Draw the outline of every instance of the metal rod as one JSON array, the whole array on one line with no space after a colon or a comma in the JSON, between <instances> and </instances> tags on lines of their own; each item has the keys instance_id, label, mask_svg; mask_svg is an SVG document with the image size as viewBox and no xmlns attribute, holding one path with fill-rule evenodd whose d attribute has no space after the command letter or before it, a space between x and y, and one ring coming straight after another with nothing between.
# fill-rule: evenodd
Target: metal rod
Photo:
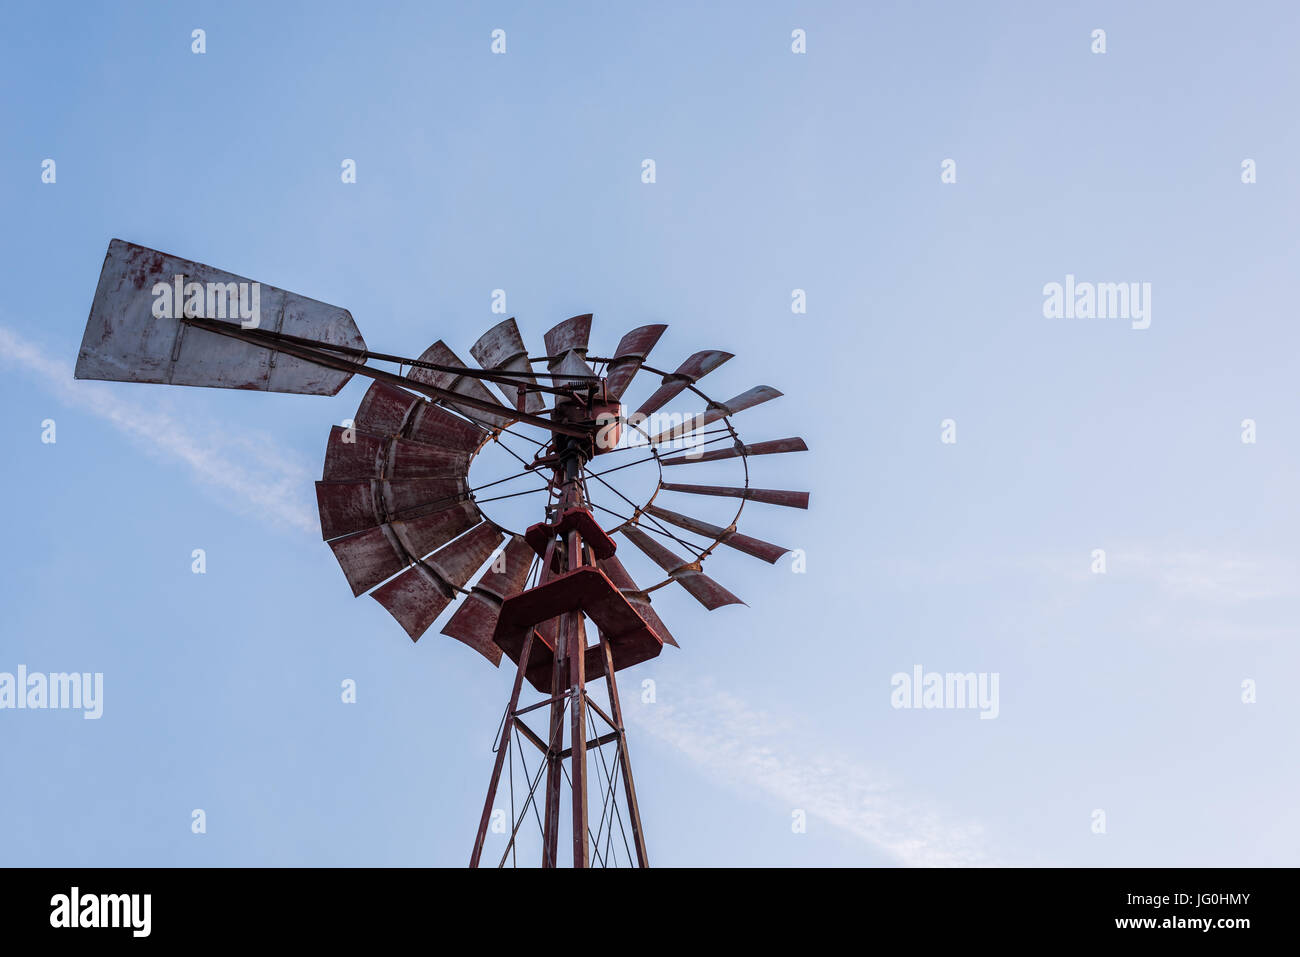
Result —
<instances>
[{"instance_id":1,"label":"metal rod","mask_svg":"<svg viewBox=\"0 0 1300 957\"><path fill-rule=\"evenodd\" d=\"M564 617L570 619L569 627L571 644L568 652L571 684L574 691L571 713L571 779L572 795L574 868L585 868L589 866L588 802L586 765L587 759L586 697L585 690L585 633L582 612L572 612ZM570 532L571 541L577 542L578 532Z\"/></svg>"},{"instance_id":2,"label":"metal rod","mask_svg":"<svg viewBox=\"0 0 1300 957\"><path fill-rule=\"evenodd\" d=\"M530 787L521 813L515 822L506 848L497 867L502 868L506 859L511 853L515 846L516 837L526 815L528 809L531 804L535 811L536 803L534 796L545 765L539 762L538 771ZM521 750L520 757L521 763L524 767L525 776L528 772Z\"/></svg>"},{"instance_id":3,"label":"metal rod","mask_svg":"<svg viewBox=\"0 0 1300 957\"><path fill-rule=\"evenodd\" d=\"M525 808L521 810L519 815L516 819L518 823L522 825L522 820L526 815L526 811L530 805L534 820L537 824L539 836L543 833L543 828L539 805L535 798L536 790L545 766L544 762L539 761L537 774L531 778L532 783L528 795L528 799ZM530 773L527 767L526 758L521 747L519 754L521 766L524 772L525 780L528 780ZM520 724L516 723L515 730L517 739ZM512 793L512 806L513 804L513 791ZM518 824L515 830L517 834Z\"/></svg>"},{"instance_id":4,"label":"metal rod","mask_svg":"<svg viewBox=\"0 0 1300 957\"><path fill-rule=\"evenodd\" d=\"M324 367L357 374L424 394L447 403L465 406L563 434L581 438L589 434L583 429L530 414L515 412L498 403L443 389L383 370L373 369L361 364L332 356L320 349L321 343L305 346L286 340L264 330L246 330L217 321L198 319L185 319L181 321L199 328L266 348L273 342L276 350Z\"/></svg>"},{"instance_id":5,"label":"metal rod","mask_svg":"<svg viewBox=\"0 0 1300 957\"><path fill-rule=\"evenodd\" d=\"M540 486L513 493L499 495L481 499L475 498L474 500L480 504L489 502L502 500L548 490L548 486Z\"/></svg>"},{"instance_id":6,"label":"metal rod","mask_svg":"<svg viewBox=\"0 0 1300 957\"><path fill-rule=\"evenodd\" d=\"M567 693L562 693L556 697L550 697L521 709L516 712L516 716L520 716L536 709L552 704L557 701L564 701L568 697Z\"/></svg>"},{"instance_id":7,"label":"metal rod","mask_svg":"<svg viewBox=\"0 0 1300 957\"><path fill-rule=\"evenodd\" d=\"M601 472L587 472L587 477L592 477L599 478L604 475L637 465L653 461L659 456L653 454L644 458L608 469Z\"/></svg>"},{"instance_id":8,"label":"metal rod","mask_svg":"<svg viewBox=\"0 0 1300 957\"><path fill-rule=\"evenodd\" d=\"M585 747L589 749L593 748L597 749L608 743L617 739L620 733L617 731L610 731L603 735L586 741ZM567 748L561 752L561 758L566 758L572 755L572 748Z\"/></svg>"},{"instance_id":9,"label":"metal rod","mask_svg":"<svg viewBox=\"0 0 1300 957\"><path fill-rule=\"evenodd\" d=\"M557 631L552 672L552 689L548 740L549 744L547 756L547 787L545 799L545 827L543 837L543 868L554 868L557 864L558 836L562 763L558 753L562 744L565 681L566 675L564 665L567 643L567 629L562 618Z\"/></svg>"},{"instance_id":10,"label":"metal rod","mask_svg":"<svg viewBox=\"0 0 1300 957\"><path fill-rule=\"evenodd\" d=\"M546 743L521 720L516 720L515 725L516 731L522 733L524 737L538 749L543 755L547 754L548 750Z\"/></svg>"},{"instance_id":11,"label":"metal rod","mask_svg":"<svg viewBox=\"0 0 1300 957\"><path fill-rule=\"evenodd\" d=\"M355 357L363 362L370 358L428 370L468 376L531 391L541 391L567 396L572 394L571 390L539 385L533 380L537 378L588 378L547 373L513 372L506 370L483 370L460 366L448 366L391 354L362 349L270 330L255 330L263 333L266 338L308 346ZM181 322L191 322L195 319L207 322L216 321L200 317L184 317Z\"/></svg>"},{"instance_id":12,"label":"metal rod","mask_svg":"<svg viewBox=\"0 0 1300 957\"><path fill-rule=\"evenodd\" d=\"M590 696L586 696L587 705L593 709L606 723L610 727L618 731L619 727L611 717L606 714Z\"/></svg>"}]
</instances>

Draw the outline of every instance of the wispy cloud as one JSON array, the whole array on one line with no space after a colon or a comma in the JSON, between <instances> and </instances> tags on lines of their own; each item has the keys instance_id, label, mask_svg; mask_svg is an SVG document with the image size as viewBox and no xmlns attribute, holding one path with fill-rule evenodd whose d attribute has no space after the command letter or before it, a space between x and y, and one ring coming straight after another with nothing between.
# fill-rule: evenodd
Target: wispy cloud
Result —
<instances>
[{"instance_id":1,"label":"wispy cloud","mask_svg":"<svg viewBox=\"0 0 1300 957\"><path fill-rule=\"evenodd\" d=\"M987 585L989 595L1017 594L1016 622L1023 624L1033 610L1044 616L1043 627L1054 631L1062 622L1075 623L1083 610L1122 615L1122 627L1146 633L1174 635L1180 640L1295 640L1295 609L1300 600L1300 563L1287 556L1266 552L1251 553L1228 547L1218 550L1187 547L1183 544L1114 542L1106 548L1106 574L1093 574L1091 550L1014 555L943 555L930 560L900 558L875 560L873 580L904 589L927 589L950 585Z\"/></svg>"},{"instance_id":2,"label":"wispy cloud","mask_svg":"<svg viewBox=\"0 0 1300 957\"><path fill-rule=\"evenodd\" d=\"M220 501L236 510L307 532L318 532L319 525L307 495L313 477L306 465L276 451L273 443L228 430L181 422L154 407L122 397L127 388L94 381L74 380L72 363L52 357L11 329L0 324L0 360L22 368L64 404L101 418L145 449L184 464L199 483L221 493Z\"/></svg>"},{"instance_id":3,"label":"wispy cloud","mask_svg":"<svg viewBox=\"0 0 1300 957\"><path fill-rule=\"evenodd\" d=\"M1300 591L1300 567L1293 560L1277 556L1249 556L1236 553L1213 553L1206 550L1184 551L1158 551L1136 549L1117 551L1107 565L1117 572L1127 572L1154 582L1173 596L1180 598L1194 598L1222 604L1234 604L1294 596Z\"/></svg>"},{"instance_id":4,"label":"wispy cloud","mask_svg":"<svg viewBox=\"0 0 1300 957\"><path fill-rule=\"evenodd\" d=\"M760 792L790 809L798 808L889 855L898 863L911 866L949 866L989 864L980 825L955 823L914 795L905 794L888 776L854 761L807 745L807 736L799 736L799 744L789 742L791 729L783 722L710 685L694 685L680 690L673 701L628 708L628 716L640 727L721 780L747 793Z\"/></svg>"}]
</instances>

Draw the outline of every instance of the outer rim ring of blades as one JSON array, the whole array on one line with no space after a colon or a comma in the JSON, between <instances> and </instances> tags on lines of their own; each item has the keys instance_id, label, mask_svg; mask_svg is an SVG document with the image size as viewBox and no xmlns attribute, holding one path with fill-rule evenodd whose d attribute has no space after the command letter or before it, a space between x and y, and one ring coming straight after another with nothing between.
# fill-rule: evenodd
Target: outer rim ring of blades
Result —
<instances>
[{"instance_id":1,"label":"outer rim ring of blades","mask_svg":"<svg viewBox=\"0 0 1300 957\"><path fill-rule=\"evenodd\" d=\"M445 609L470 592L466 587L497 549L505 536L483 513L468 491L469 464L482 447L481 428L411 391L376 381L362 397L351 430L334 425L329 433L322 479L317 485L322 532L356 597L370 593L415 641L422 636ZM496 663L491 648L465 642ZM461 490L451 497L438 497L449 491Z\"/></svg>"},{"instance_id":2,"label":"outer rim ring of blades","mask_svg":"<svg viewBox=\"0 0 1300 957\"><path fill-rule=\"evenodd\" d=\"M658 583L643 589L640 593L646 595L675 581L687 585L687 589L699 600L705 601L700 594L709 593L706 607L714 608L740 600L700 571L692 572L686 566L700 567L719 545L724 544L773 564L789 549L741 534L738 530L738 524L748 500L773 501L762 495L804 496L802 507L807 507L806 493L787 493L753 488L750 483L749 458L750 454L805 450L806 446L800 438L761 442L751 446L743 445L731 417L746 409L780 395L776 390L764 386L756 387L724 403L715 402L699 388L697 381L722 362L717 362L688 382L676 377L681 373L666 374L645 364L642 354L633 373L642 370L663 376L678 387L677 394L688 392L703 402L705 412L699 414L699 423L690 428L671 429L653 436L639 424L632 426L645 440L659 473L654 491L643 505L634 508L633 522L621 521L607 530L615 531L624 526L636 527L645 537L675 541L689 550L688 560ZM703 456L701 460L713 461L729 458L739 458L743 471L744 484L738 487L695 486L664 482L664 464L679 465L693 460L686 455L667 461L660 453L658 445L683 439L710 426L721 426L717 431L725 431L732 442L731 446ZM716 526L655 504L661 491L675 491L737 498L736 510L727 526ZM441 608L456 605L452 620L462 613L469 614L466 595L484 600L475 590L467 591L462 583L452 586L447 602ZM571 350L578 345L586 352L586 336L580 334L589 328L590 316L580 316L566 321L553 329L547 336L575 325L586 326L578 331L581 343L567 343ZM362 590L392 588L399 578L414 574L423 565L422 556L414 556L415 560L400 573ZM505 535L515 537L518 533L498 526L470 499L469 501L480 518L480 525L486 523ZM709 544L703 547L686 541L667 529L673 526L704 538ZM428 401L417 394L409 393L413 404L407 411L409 419L420 402ZM468 456L465 465L464 483L468 489L468 471L481 445ZM458 634L450 633L444 629L444 633L460 639L473 647L477 645ZM492 333L501 328L500 324L480 338L480 344ZM454 546L460 539L456 538L445 547ZM776 501L775 504L794 504L789 501ZM434 621L431 617L420 633ZM706 353L710 355L731 355L720 353ZM425 569L433 573L437 567ZM398 390L406 395L409 390ZM492 657L479 647L480 652ZM511 351L518 351L515 344Z\"/></svg>"}]
</instances>

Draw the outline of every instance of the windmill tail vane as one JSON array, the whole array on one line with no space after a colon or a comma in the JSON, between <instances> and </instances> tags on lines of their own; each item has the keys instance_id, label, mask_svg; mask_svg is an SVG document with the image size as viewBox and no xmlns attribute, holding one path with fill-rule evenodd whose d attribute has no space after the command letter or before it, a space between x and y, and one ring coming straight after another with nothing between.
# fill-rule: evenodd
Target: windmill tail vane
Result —
<instances>
[{"instance_id":1,"label":"windmill tail vane","mask_svg":"<svg viewBox=\"0 0 1300 957\"><path fill-rule=\"evenodd\" d=\"M355 597L369 593L415 642L451 608L441 630L498 666L505 656L516 666L513 687L495 743L493 771L469 862L479 867L490 841L499 866L527 859L557 867L562 842L571 842L573 866L649 865L615 674L678 644L652 605L652 593L675 584L709 610L743 602L702 570L719 545L774 564L791 549L738 532L737 523L747 503L807 509L809 493L751 486L750 458L807 450L799 437L743 443L731 418L782 394L763 384L722 402L708 398L698 382L734 356L718 350L699 351L668 372L647 364L667 326L646 324L625 334L606 358L589 354L592 315L573 316L545 332L543 355L531 356L513 317L495 325L470 346L473 368L440 339L415 358L371 351L348 310L115 238L109 245L75 368L77 378L334 396L357 374L372 380L351 422L331 428L316 492L322 531ZM525 496L538 500L539 520L516 532L486 515L483 504ZM739 486L665 482L664 470L703 463L740 470ZM471 486L470 463L491 442L516 460L519 471ZM680 512L680 495L710 500L726 513L714 523ZM639 585L617 554L625 542L659 580ZM660 380L631 414L624 403L639 372ZM621 483L638 467L654 481L640 502ZM685 417L662 412L683 394L701 408ZM495 809L503 780L509 783L509 813ZM544 697L524 705L525 685ZM604 679L604 704L590 693Z\"/></svg>"}]
</instances>

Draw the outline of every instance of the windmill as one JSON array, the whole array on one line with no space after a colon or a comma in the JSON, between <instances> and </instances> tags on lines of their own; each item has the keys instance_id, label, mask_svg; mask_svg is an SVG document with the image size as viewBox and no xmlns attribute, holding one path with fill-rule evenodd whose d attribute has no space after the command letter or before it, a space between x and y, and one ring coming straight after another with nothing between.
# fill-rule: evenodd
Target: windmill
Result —
<instances>
[{"instance_id":1,"label":"windmill","mask_svg":"<svg viewBox=\"0 0 1300 957\"><path fill-rule=\"evenodd\" d=\"M442 631L497 665L507 656L517 669L499 731L489 786L470 859L480 865L504 772L510 781L510 812L501 864L518 861L521 827L536 822L542 866L557 866L562 835L572 841L574 866L621 864L617 829L627 864L648 865L616 679L617 672L660 655L664 644L678 644L651 605L654 591L677 585L710 611L740 600L701 569L720 545L774 563L790 549L739 533L736 524L747 502L807 509L809 493L754 487L748 478L750 457L807 450L800 437L744 444L731 418L781 394L763 385L721 402L710 399L697 383L733 356L721 351L699 351L668 372L646 362L667 326L648 324L625 334L606 358L589 353L590 314L567 319L545 333L545 355L529 356L514 318L495 324L469 348L479 368L470 368L441 340L414 359L369 350L347 310L115 238L109 245L75 370L79 378L334 396L356 374L373 380L351 422L330 429L317 495L322 531L356 597L369 592L415 642L451 607ZM541 498L541 520L515 531L484 513L483 504L525 495ZM664 492L736 503L726 525L696 519L658 502ZM470 486L470 462L491 443L518 459L519 472ZM741 485L704 485L666 481L684 467L707 461L740 466ZM619 541L628 543L662 573L661 581L639 586L617 555ZM643 502L627 497L610 475L640 466L657 471ZM623 397L639 372L659 377L658 387L628 415ZM662 411L683 394L699 411L683 416ZM600 811L593 828L589 787L594 776ZM588 691L602 677L607 695L604 708ZM544 697L530 705L521 703L525 683ZM528 722L544 714L549 722L540 734ZM518 480L531 482L523 492L502 491ZM516 761L523 801L516 805Z\"/></svg>"}]
</instances>

